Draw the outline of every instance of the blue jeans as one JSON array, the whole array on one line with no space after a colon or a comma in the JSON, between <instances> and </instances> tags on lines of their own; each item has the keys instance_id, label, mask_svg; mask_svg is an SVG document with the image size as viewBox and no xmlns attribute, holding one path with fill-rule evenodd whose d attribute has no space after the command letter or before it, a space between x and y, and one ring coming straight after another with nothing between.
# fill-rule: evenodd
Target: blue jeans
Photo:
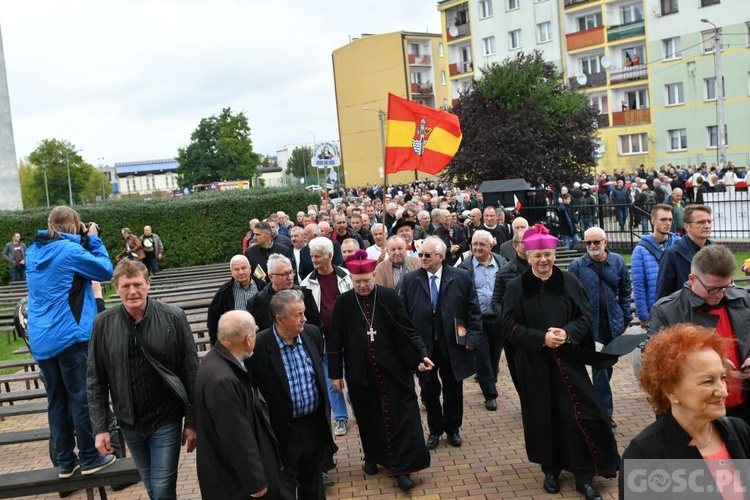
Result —
<instances>
[{"instance_id":1,"label":"blue jeans","mask_svg":"<svg viewBox=\"0 0 750 500\"><path fill-rule=\"evenodd\" d=\"M77 462L84 469L93 466L100 456L95 447L95 441L90 419L86 388L86 375L88 359L88 342L81 342L72 345L53 358L38 361L46 389L48 402L48 418L52 440L55 450L55 458L61 470L72 470ZM74 449L76 443L79 451L77 457Z\"/></svg>"},{"instance_id":2,"label":"blue jeans","mask_svg":"<svg viewBox=\"0 0 750 500\"><path fill-rule=\"evenodd\" d=\"M641 219L642 235L645 235L650 234L650 217L649 215L642 214Z\"/></svg>"},{"instance_id":3,"label":"blue jeans","mask_svg":"<svg viewBox=\"0 0 750 500\"><path fill-rule=\"evenodd\" d=\"M336 392L333 388L330 380L328 376L328 369L327 352L324 356L324 369L326 378L330 404L333 415L335 421L343 420L348 421L348 413L343 393Z\"/></svg>"},{"instance_id":4,"label":"blue jeans","mask_svg":"<svg viewBox=\"0 0 750 500\"><path fill-rule=\"evenodd\" d=\"M563 245L569 250L575 249L579 241L579 237L577 233L573 233L573 236L567 235L561 235L561 240Z\"/></svg>"},{"instance_id":5,"label":"blue jeans","mask_svg":"<svg viewBox=\"0 0 750 500\"><path fill-rule=\"evenodd\" d=\"M628 206L616 206L616 213L620 230L623 231L626 229L626 225L628 217Z\"/></svg>"},{"instance_id":6,"label":"blue jeans","mask_svg":"<svg viewBox=\"0 0 750 500\"><path fill-rule=\"evenodd\" d=\"M140 476L146 487L150 500L167 500L176 499L176 492L177 474L182 435L182 421L166 424L152 431L122 429L127 445L138 469Z\"/></svg>"},{"instance_id":7,"label":"blue jeans","mask_svg":"<svg viewBox=\"0 0 750 500\"><path fill-rule=\"evenodd\" d=\"M11 282L20 281L25 281L25 266L15 266L10 268L10 272Z\"/></svg>"},{"instance_id":8,"label":"blue jeans","mask_svg":"<svg viewBox=\"0 0 750 500\"><path fill-rule=\"evenodd\" d=\"M592 369L593 383L595 390L600 399L608 417L612 417L613 413L613 398L610 383L613 371L611 368L604 370Z\"/></svg>"},{"instance_id":9,"label":"blue jeans","mask_svg":"<svg viewBox=\"0 0 750 500\"><path fill-rule=\"evenodd\" d=\"M592 216L581 216L580 221L581 226L581 230L585 235L585 231L594 226L595 222L594 221L594 217Z\"/></svg>"}]
</instances>

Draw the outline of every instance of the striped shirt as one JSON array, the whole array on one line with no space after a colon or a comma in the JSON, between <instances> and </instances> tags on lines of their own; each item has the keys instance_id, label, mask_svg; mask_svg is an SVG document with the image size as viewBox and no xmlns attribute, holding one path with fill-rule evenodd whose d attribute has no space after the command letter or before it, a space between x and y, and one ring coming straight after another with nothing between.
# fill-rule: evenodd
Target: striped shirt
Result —
<instances>
[{"instance_id":1,"label":"striped shirt","mask_svg":"<svg viewBox=\"0 0 750 500\"><path fill-rule=\"evenodd\" d=\"M251 277L249 287L245 288L237 281L235 280L233 284L234 310L247 310L247 303L253 296L257 294L258 290L257 286Z\"/></svg>"},{"instance_id":2,"label":"striped shirt","mask_svg":"<svg viewBox=\"0 0 750 500\"><path fill-rule=\"evenodd\" d=\"M317 408L320 397L316 383L316 378L312 360L305 348L299 335L295 339L294 344L287 345L277 332L275 324L273 330L274 336L280 350L283 363L289 384L293 407L293 417L297 418L305 416L311 413Z\"/></svg>"}]
</instances>

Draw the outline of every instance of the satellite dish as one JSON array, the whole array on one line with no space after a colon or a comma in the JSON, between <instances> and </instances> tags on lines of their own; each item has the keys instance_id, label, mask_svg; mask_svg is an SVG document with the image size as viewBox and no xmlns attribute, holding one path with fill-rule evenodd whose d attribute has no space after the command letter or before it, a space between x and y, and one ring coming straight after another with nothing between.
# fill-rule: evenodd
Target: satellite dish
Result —
<instances>
[{"instance_id":1,"label":"satellite dish","mask_svg":"<svg viewBox=\"0 0 750 500\"><path fill-rule=\"evenodd\" d=\"M459 33L458 28L455 26L451 26L448 30L448 32L451 36L452 37L457 37Z\"/></svg>"},{"instance_id":2,"label":"satellite dish","mask_svg":"<svg viewBox=\"0 0 750 500\"><path fill-rule=\"evenodd\" d=\"M608 56L603 56L601 59L601 64L603 68L607 69L611 67L612 62L610 57Z\"/></svg>"},{"instance_id":3,"label":"satellite dish","mask_svg":"<svg viewBox=\"0 0 750 500\"><path fill-rule=\"evenodd\" d=\"M579 73L576 77L576 82L577 80L578 84L582 86L586 84L587 82L587 78L586 74L582 73Z\"/></svg>"}]
</instances>

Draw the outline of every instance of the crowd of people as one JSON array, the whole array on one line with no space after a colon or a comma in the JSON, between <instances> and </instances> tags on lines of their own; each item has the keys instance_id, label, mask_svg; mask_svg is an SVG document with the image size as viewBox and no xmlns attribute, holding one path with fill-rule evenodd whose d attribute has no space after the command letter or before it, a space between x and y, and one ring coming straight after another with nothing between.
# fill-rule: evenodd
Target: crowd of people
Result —
<instances>
[{"instance_id":1,"label":"crowd of people","mask_svg":"<svg viewBox=\"0 0 750 500\"><path fill-rule=\"evenodd\" d=\"M476 376L486 411L498 411L498 385L513 384L520 398L527 457L542 468L541 488L550 495L560 492L560 472L571 471L577 491L587 499L601 499L593 478L622 476L623 466L614 435L616 402L609 384L618 352L597 353L594 345L615 346L632 322L648 332L640 377L658 420L630 444L623 458L743 458L750 455L750 401L741 388L750 359L750 294L732 281L736 265L731 250L711 240L712 208L695 202L681 208L682 234L675 232L676 206L656 200L649 210L649 231L634 250L631 267L608 247L607 233L591 213L569 213L585 225L557 238L542 224L517 214L509 222L502 207L487 205L476 189L420 182L383 190L378 186L339 194L290 217L280 211L252 221L229 264L231 278L216 291L206 318L212 349L200 364L184 311L148 297L151 272L157 272L164 246L148 226L140 239L123 228L124 246L114 270L94 223L83 224L74 209L59 206L50 213L48 225L23 253L29 288L29 342L47 383L50 427L61 477L94 473L114 462L113 420L121 427L150 498L175 498L180 446L197 451L198 477L203 498L323 498L336 464L336 437L349 433L349 403L357 422L365 475L390 475L404 492L417 487L413 475L429 467L432 453L463 444L464 380ZM112 279L123 304L99 313L91 282ZM586 250L563 271L555 265L557 253L580 233ZM677 427L684 442L659 444L648 437ZM682 349L669 373L659 373L663 349ZM500 380L501 351L505 351L511 381ZM662 340L681 335L695 339L675 347ZM569 204L576 188L560 194L560 205ZM711 380L710 386L693 377L693 371ZM612 190L624 189L624 180L616 179ZM426 430L422 425L420 406L426 413ZM58 277L50 290L49 273Z\"/></svg>"}]
</instances>

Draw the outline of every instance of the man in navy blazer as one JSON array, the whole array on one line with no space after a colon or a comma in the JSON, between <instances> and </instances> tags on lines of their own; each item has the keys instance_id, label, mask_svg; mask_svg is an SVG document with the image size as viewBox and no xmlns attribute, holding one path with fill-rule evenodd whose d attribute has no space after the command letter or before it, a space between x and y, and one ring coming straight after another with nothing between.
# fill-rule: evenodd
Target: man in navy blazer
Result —
<instances>
[{"instance_id":1,"label":"man in navy blazer","mask_svg":"<svg viewBox=\"0 0 750 500\"><path fill-rule=\"evenodd\" d=\"M328 393L322 361L324 341L319 328L305 323L303 294L298 290L284 290L276 293L270 301L270 313L275 322L272 327L258 333L253 356L244 360L248 371L255 377L260 391L267 403L272 426L289 471L297 480L299 498L325 498L322 473L325 459L333 455L337 450L331 431Z\"/></svg>"},{"instance_id":2,"label":"man in navy blazer","mask_svg":"<svg viewBox=\"0 0 750 500\"><path fill-rule=\"evenodd\" d=\"M474 348L482 344L482 317L477 294L468 271L445 265L447 246L438 236L429 236L422 244L419 255L422 268L411 272L402 278L400 293L412 322L422 337L428 355L436 366L430 373L420 374L420 383L422 398L427 409L429 434L426 446L431 450L436 448L443 433L447 433L449 444L457 447L461 445L460 429L463 415L463 380L476 372ZM459 345L456 338L457 319L465 328L465 345ZM443 406L439 403L442 390Z\"/></svg>"}]
</instances>

